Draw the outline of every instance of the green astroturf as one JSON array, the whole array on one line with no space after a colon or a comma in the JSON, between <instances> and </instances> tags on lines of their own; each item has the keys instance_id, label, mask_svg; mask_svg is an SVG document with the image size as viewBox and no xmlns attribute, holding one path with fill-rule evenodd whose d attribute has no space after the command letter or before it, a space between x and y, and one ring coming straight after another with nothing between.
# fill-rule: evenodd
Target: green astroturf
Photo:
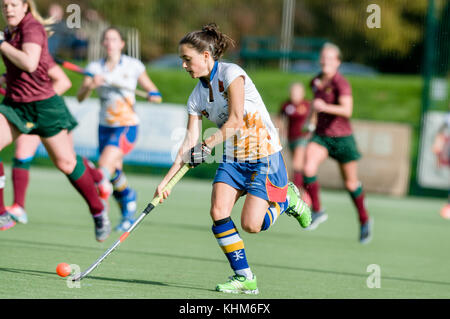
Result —
<instances>
[{"instance_id":1,"label":"green astroturf","mask_svg":"<svg viewBox=\"0 0 450 319\"><path fill-rule=\"evenodd\" d=\"M355 210L346 192L322 191L323 204L327 209L330 219L313 232L303 231L294 219L283 215L269 231L258 234L248 234L241 230L239 214L244 200L239 201L232 216L244 241L249 262L258 279L260 294L256 296L231 295L214 292L214 286L232 274L227 261L210 230L209 208L211 183L190 179L189 174L177 185L168 200L156 208L114 253L108 258L88 277L81 282L81 288L67 288L65 279L58 277L55 272L56 265L61 262L80 265L83 270L98 258L120 235L115 233L104 243L97 243L94 238L93 223L84 202L72 188L64 175L53 169L32 167L28 203L29 223L0 233L0 298L254 298L450 298L450 280L448 275L450 243L450 221L441 219L438 212L444 201L418 198L392 198L371 194L367 195L367 204L375 221L374 238L370 244L363 246L356 241L359 233ZM138 190L140 210L151 198L159 178L130 175L129 182ZM369 275L366 268L372 264L379 264L381 272L381 288L368 288L366 282ZM119 221L118 207L111 198L111 217L113 226ZM8 204L11 199L10 166L6 168L8 182L5 196Z\"/></svg>"}]
</instances>

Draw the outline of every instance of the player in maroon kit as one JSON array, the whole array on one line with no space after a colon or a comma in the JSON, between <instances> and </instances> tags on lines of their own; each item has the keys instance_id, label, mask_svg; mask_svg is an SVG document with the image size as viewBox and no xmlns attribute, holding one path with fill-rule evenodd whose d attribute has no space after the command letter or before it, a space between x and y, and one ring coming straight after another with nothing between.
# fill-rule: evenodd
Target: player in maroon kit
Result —
<instances>
[{"instance_id":1,"label":"player in maroon kit","mask_svg":"<svg viewBox=\"0 0 450 319\"><path fill-rule=\"evenodd\" d=\"M292 156L293 178L294 184L298 187L302 194L302 199L310 205L310 200L306 192L303 194L303 169L305 158L305 153L306 147L311 136L311 130L313 132L315 125L310 122L312 111L310 102L305 99L305 89L301 82L296 82L291 84L289 92L290 94L289 100L285 101L281 106L279 114L281 118L285 117L287 120L287 133L288 143Z\"/></svg>"},{"instance_id":2,"label":"player in maroon kit","mask_svg":"<svg viewBox=\"0 0 450 319\"><path fill-rule=\"evenodd\" d=\"M95 232L97 241L103 241L109 236L111 229L107 211L107 204L103 203L98 195L94 180L92 175L85 165L83 159L75 154L68 132L76 126L76 121L71 115L61 97L55 93L48 72L53 62L48 50L47 33L45 27L51 23L43 19L36 10L36 6L33 0L2 0L2 12L7 26L5 33L0 35L0 50L7 70L6 77L7 90L5 98L0 105L0 150L12 143L22 134L38 134L56 167L66 175L73 186L82 196L88 205L95 224ZM4 167L0 159L0 230L7 230L15 225L4 205L3 191L5 184Z\"/></svg>"},{"instance_id":3,"label":"player in maroon kit","mask_svg":"<svg viewBox=\"0 0 450 319\"><path fill-rule=\"evenodd\" d=\"M338 162L344 180L345 186L351 197L358 212L360 224L360 243L368 243L371 238L371 228L372 222L369 218L364 201L364 194L361 183L358 178L358 172L357 161L361 156L357 148L350 123L353 107L352 89L348 82L338 71L341 61L341 54L339 48L331 43L326 43L322 49L320 57L320 63L322 72L311 80L311 86L314 96L312 107L318 114L316 130L306 150L306 160L304 168L304 183L312 201L312 222L309 229L314 229L328 218L327 214L321 209L319 195L319 184L316 177L320 164L329 156Z\"/></svg>"}]
</instances>

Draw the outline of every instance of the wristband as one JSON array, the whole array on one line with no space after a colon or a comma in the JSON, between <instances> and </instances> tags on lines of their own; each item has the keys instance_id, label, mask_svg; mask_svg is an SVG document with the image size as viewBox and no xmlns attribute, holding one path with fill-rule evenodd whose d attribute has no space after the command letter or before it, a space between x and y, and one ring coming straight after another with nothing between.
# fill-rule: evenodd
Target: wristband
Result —
<instances>
[{"instance_id":1,"label":"wristband","mask_svg":"<svg viewBox=\"0 0 450 319\"><path fill-rule=\"evenodd\" d=\"M162 97L161 93L157 91L152 91L148 92L148 95L149 97L156 96Z\"/></svg>"}]
</instances>

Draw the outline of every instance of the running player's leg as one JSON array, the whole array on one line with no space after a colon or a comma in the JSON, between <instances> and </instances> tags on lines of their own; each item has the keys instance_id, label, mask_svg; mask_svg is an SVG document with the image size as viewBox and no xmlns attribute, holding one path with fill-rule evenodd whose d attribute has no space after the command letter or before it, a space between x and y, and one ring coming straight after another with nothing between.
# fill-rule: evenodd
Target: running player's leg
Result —
<instances>
[{"instance_id":1,"label":"running player's leg","mask_svg":"<svg viewBox=\"0 0 450 319\"><path fill-rule=\"evenodd\" d=\"M114 197L118 203L121 210L122 219L115 229L118 231L126 231L131 225L134 221L134 216L136 212L137 208L137 193L134 189L130 187L126 176L124 171L122 165L121 165L116 168L116 170L111 180L113 187L113 193Z\"/></svg>"},{"instance_id":2,"label":"running player's leg","mask_svg":"<svg viewBox=\"0 0 450 319\"><path fill-rule=\"evenodd\" d=\"M109 236L110 230L110 225L106 208L106 203L103 203L98 195L92 176L86 168L82 158L76 155L71 145L67 130L62 130L57 134L48 138L40 138L46 148L49 155L56 167L66 175L71 183L83 197L88 205L96 226L96 237L98 241L103 241Z\"/></svg>"},{"instance_id":3,"label":"running player's leg","mask_svg":"<svg viewBox=\"0 0 450 319\"><path fill-rule=\"evenodd\" d=\"M252 188L247 196L241 217L241 224L244 230L251 233L255 233L268 230L278 220L279 216L286 212L290 216L294 217L300 224L304 228L309 227L311 220L311 212L309 207L301 198L299 190L294 183L289 182L283 187L274 186L271 182L263 183L256 178L257 183L261 185L260 189ZM273 199L272 201L268 200L270 195ZM267 177L263 179L267 182ZM287 175L285 179L287 183Z\"/></svg>"},{"instance_id":4,"label":"running player's leg","mask_svg":"<svg viewBox=\"0 0 450 319\"><path fill-rule=\"evenodd\" d=\"M300 192L302 200L304 200L311 207L311 199L308 192L304 189L303 171L305 162L306 152L306 145L302 144L297 146L293 149L292 165L293 169L293 182Z\"/></svg>"},{"instance_id":5,"label":"running player's leg","mask_svg":"<svg viewBox=\"0 0 450 319\"><path fill-rule=\"evenodd\" d=\"M242 217L243 228L250 232L263 231L267 230L275 223L279 216L285 212L289 215L295 217L302 227L307 227L310 223L310 210L300 197L300 193L294 183L288 181L288 176L286 167L281 151L259 161L257 164L247 166L247 169L251 174L245 183L248 194L253 196L247 196L246 205L250 205L247 209L245 205ZM261 206L265 202L265 208L262 213L262 217L251 213L257 207L249 204L260 202ZM253 198L253 197L260 198L262 202Z\"/></svg>"},{"instance_id":6,"label":"running player's leg","mask_svg":"<svg viewBox=\"0 0 450 319\"><path fill-rule=\"evenodd\" d=\"M217 285L215 290L228 293L257 293L256 279L253 274L248 264L243 241L237 229L230 216L233 207L238 198L242 195L243 191L221 182L216 182L213 186L211 201L211 208L210 213L213 220L212 231L217 240L219 245L226 256L235 275L230 277L230 280L226 283Z\"/></svg>"},{"instance_id":7,"label":"running player's leg","mask_svg":"<svg viewBox=\"0 0 450 319\"><path fill-rule=\"evenodd\" d=\"M116 227L116 231L126 231L134 221L134 217L137 207L137 192L129 186L126 176L123 170L123 160L124 156L131 152L134 147L137 138L138 126L127 126L114 128L100 127L99 132L99 144L101 152L99 163L100 168L110 176L109 180L112 184L113 188L113 194L120 207L122 217L121 221Z\"/></svg>"},{"instance_id":8,"label":"running player's leg","mask_svg":"<svg viewBox=\"0 0 450 319\"><path fill-rule=\"evenodd\" d=\"M29 169L37 149L40 143L40 139L38 135L24 135L19 136L15 142L15 153L13 161L12 176L14 195L13 205L7 208L12 218L16 221L23 223L27 223L27 215L25 209L25 201L29 180Z\"/></svg>"},{"instance_id":9,"label":"running player's leg","mask_svg":"<svg viewBox=\"0 0 450 319\"><path fill-rule=\"evenodd\" d=\"M346 163L340 163L340 168L342 176L344 180L345 186L350 195L358 213L360 225L361 225L360 241L364 243L370 241L370 221L369 217L368 212L365 205L365 196L363 191L362 184L358 178L358 166L357 161L351 161Z\"/></svg>"},{"instance_id":10,"label":"running player's leg","mask_svg":"<svg viewBox=\"0 0 450 319\"><path fill-rule=\"evenodd\" d=\"M104 147L99 160L99 166L104 176L109 176L108 182L110 186L112 182L113 195L119 206L121 211L121 220L115 228L118 231L126 231L134 221L134 217L137 207L136 199L137 201L137 196L135 191L129 187L127 179L122 169L122 163L124 154L120 148L112 145L108 145Z\"/></svg>"},{"instance_id":11,"label":"running player's leg","mask_svg":"<svg viewBox=\"0 0 450 319\"><path fill-rule=\"evenodd\" d=\"M309 194L311 198L312 202L312 208L314 212L320 212L320 201L319 194L320 186L317 180L317 176L318 170L321 164L328 156L328 150L323 146L314 142L308 144L306 151L306 157L304 169L304 181L305 187Z\"/></svg>"},{"instance_id":12,"label":"running player's leg","mask_svg":"<svg viewBox=\"0 0 450 319\"><path fill-rule=\"evenodd\" d=\"M107 200L108 191L112 191L111 180L115 179L117 182L116 169L121 170L122 167L123 157L131 151L137 138L137 126L109 127L100 125L98 130L99 146L100 159L99 160L99 166L103 176L102 182L99 188L103 198Z\"/></svg>"},{"instance_id":13,"label":"running player's leg","mask_svg":"<svg viewBox=\"0 0 450 319\"><path fill-rule=\"evenodd\" d=\"M321 210L320 197L320 187L319 183L317 179L317 175L320 165L328 156L328 151L326 147L314 142L310 142L306 149L306 157L304 169L304 182L305 188L309 195L311 199L312 216L312 220L311 224L308 229L312 230L316 228L319 224L327 219L327 215Z\"/></svg>"},{"instance_id":14,"label":"running player's leg","mask_svg":"<svg viewBox=\"0 0 450 319\"><path fill-rule=\"evenodd\" d=\"M292 163L293 173L294 173L293 180L294 184L300 189L304 187L303 178L303 171L305 160L306 147L302 145L299 145L293 149Z\"/></svg>"},{"instance_id":15,"label":"running player's leg","mask_svg":"<svg viewBox=\"0 0 450 319\"><path fill-rule=\"evenodd\" d=\"M244 230L250 233L257 233L263 230L265 222L265 216L272 216L271 221L269 225L264 230L274 224L276 219L281 213L280 207L278 203L270 203L266 200L251 194L247 194L242 211L241 216L241 225ZM274 210L276 214L271 214L269 209Z\"/></svg>"},{"instance_id":16,"label":"running player's leg","mask_svg":"<svg viewBox=\"0 0 450 319\"><path fill-rule=\"evenodd\" d=\"M103 147L101 151L100 157L98 163L99 168L103 176L103 180L111 185L111 180L114 176L116 169L120 164L122 162L123 154L120 148L114 145L109 144ZM110 186L110 187L112 191L112 186ZM107 199L105 195L105 199Z\"/></svg>"},{"instance_id":17,"label":"running player's leg","mask_svg":"<svg viewBox=\"0 0 450 319\"><path fill-rule=\"evenodd\" d=\"M90 160L85 157L82 157L86 169L88 169L93 178L95 183L97 184L101 182L102 178L102 174L101 173ZM71 130L69 133L69 138L71 145L71 149L76 149L74 148L73 135Z\"/></svg>"},{"instance_id":18,"label":"running player's leg","mask_svg":"<svg viewBox=\"0 0 450 319\"><path fill-rule=\"evenodd\" d=\"M5 186L6 180L4 172L4 166L2 161L0 157L0 230L6 230L14 226L15 222L13 221L8 213L4 204L4 196L3 191ZM7 146L13 142L20 134L16 127L7 120L4 115L0 113L0 151Z\"/></svg>"},{"instance_id":19,"label":"running player's leg","mask_svg":"<svg viewBox=\"0 0 450 319\"><path fill-rule=\"evenodd\" d=\"M98 184L102 181L103 176L100 170L96 168L93 162L88 159L84 157L83 156L83 161L85 165L86 169L88 169L95 183Z\"/></svg>"}]
</instances>

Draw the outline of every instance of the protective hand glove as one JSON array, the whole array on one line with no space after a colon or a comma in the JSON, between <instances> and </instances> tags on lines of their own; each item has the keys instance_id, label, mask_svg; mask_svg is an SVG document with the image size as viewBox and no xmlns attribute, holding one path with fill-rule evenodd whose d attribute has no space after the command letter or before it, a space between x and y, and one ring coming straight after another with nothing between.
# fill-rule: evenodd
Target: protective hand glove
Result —
<instances>
[{"instance_id":1,"label":"protective hand glove","mask_svg":"<svg viewBox=\"0 0 450 319\"><path fill-rule=\"evenodd\" d=\"M205 142L204 141L191 148L190 153L190 160L189 164L191 167L195 167L202 163L206 161L206 159L210 154L211 156L211 149L207 146Z\"/></svg>"}]
</instances>

